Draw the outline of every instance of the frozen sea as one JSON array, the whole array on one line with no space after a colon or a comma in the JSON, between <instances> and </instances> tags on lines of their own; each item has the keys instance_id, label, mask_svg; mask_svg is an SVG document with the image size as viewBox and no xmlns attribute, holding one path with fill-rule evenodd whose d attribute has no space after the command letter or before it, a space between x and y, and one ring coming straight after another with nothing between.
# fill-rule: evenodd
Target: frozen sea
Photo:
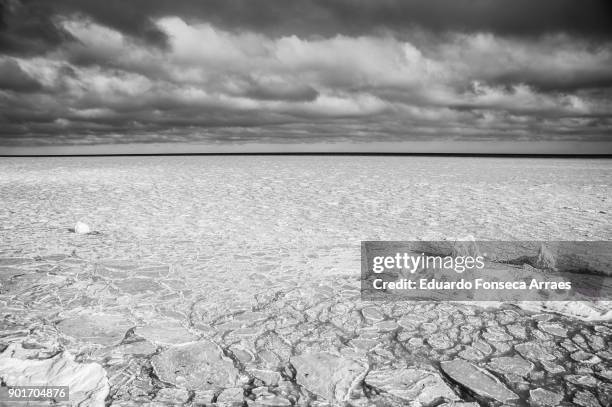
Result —
<instances>
[{"instance_id":1,"label":"frozen sea","mask_svg":"<svg viewBox=\"0 0 612 407\"><path fill-rule=\"evenodd\" d=\"M45 373L53 366L57 381L72 381L73 399L87 405L138 405L147 403L201 405L216 403L267 405L405 405L407 395L426 404L457 401L518 405L548 402L612 404L612 324L584 322L555 313L535 314L510 305L489 309L466 304L434 303L367 303L359 298L360 244L362 240L455 240L470 236L477 240L610 240L612 236L612 160L591 159L341 156L171 156L167 157L97 157L4 158L0 159L0 373L5 384L23 383L26 370L31 380L49 380ZM95 233L80 235L69 230L79 221L88 224Z\"/></svg>"},{"instance_id":2,"label":"frozen sea","mask_svg":"<svg viewBox=\"0 0 612 407\"><path fill-rule=\"evenodd\" d=\"M612 160L507 158L270 156L188 156L184 157L85 157L63 158L3 158L0 162L0 227L3 232L2 252L6 255L39 255L76 250L78 254L88 258L160 260L179 263L188 262L198 255L249 256L254 252L285 252L290 258L313 254L326 256L330 248L357 247L361 240L452 239L468 235L484 240L609 240L612 236ZM101 234L83 237L66 232L78 221L84 221Z\"/></svg>"}]
</instances>

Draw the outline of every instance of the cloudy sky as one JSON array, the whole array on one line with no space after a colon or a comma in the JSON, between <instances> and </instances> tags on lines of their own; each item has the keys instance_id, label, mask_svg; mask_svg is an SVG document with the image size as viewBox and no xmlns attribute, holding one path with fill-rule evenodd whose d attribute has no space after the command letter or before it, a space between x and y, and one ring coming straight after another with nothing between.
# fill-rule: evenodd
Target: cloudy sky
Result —
<instances>
[{"instance_id":1,"label":"cloudy sky","mask_svg":"<svg viewBox=\"0 0 612 407\"><path fill-rule=\"evenodd\" d=\"M612 153L612 7L610 0L369 0L103 0L0 0L0 151L49 151L70 146L69 151L168 151L218 151L229 148L262 150L284 148L294 151L374 151L380 147L444 151L486 145L494 151L520 145L539 145L543 152L572 152L586 150Z\"/></svg>"}]
</instances>

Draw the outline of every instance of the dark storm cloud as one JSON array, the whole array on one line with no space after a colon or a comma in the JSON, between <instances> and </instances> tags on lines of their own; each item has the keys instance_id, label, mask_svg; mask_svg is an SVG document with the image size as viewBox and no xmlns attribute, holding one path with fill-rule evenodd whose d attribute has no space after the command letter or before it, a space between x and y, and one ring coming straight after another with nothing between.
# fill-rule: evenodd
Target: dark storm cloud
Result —
<instances>
[{"instance_id":1,"label":"dark storm cloud","mask_svg":"<svg viewBox=\"0 0 612 407\"><path fill-rule=\"evenodd\" d=\"M42 85L37 81L24 72L16 62L12 60L7 60L3 61L0 61L0 89L9 90L19 92L34 92L42 89Z\"/></svg>"},{"instance_id":2,"label":"dark storm cloud","mask_svg":"<svg viewBox=\"0 0 612 407\"><path fill-rule=\"evenodd\" d=\"M87 14L99 22L134 35L139 35L154 41L162 41L161 33L150 26L150 19L170 15L207 21L224 28L272 33L276 35L332 35L339 34L356 35L370 33L375 30L383 29L400 31L412 25L435 31L488 31L501 34L534 35L551 32L562 32L590 36L609 36L612 32L612 4L606 0L490 0L484 1L462 0L302 0L298 1L276 0L176 0L172 1L146 0L133 0L128 2L120 0L95 1L75 0L55 0L56 7L64 12L77 10Z\"/></svg>"},{"instance_id":3,"label":"dark storm cloud","mask_svg":"<svg viewBox=\"0 0 612 407\"><path fill-rule=\"evenodd\" d=\"M0 0L0 53L26 55L41 54L67 41L71 40L71 36L56 23L52 19L55 12L53 2L41 2L33 4L22 3L16 0Z\"/></svg>"},{"instance_id":4,"label":"dark storm cloud","mask_svg":"<svg viewBox=\"0 0 612 407\"><path fill-rule=\"evenodd\" d=\"M331 24L337 22L353 32L358 32L359 27L388 27L392 29L402 29L407 25L414 24L435 31L486 31L500 34L523 35L538 35L551 32L565 32L584 35L611 35L612 5L607 0L515 0L511 1L501 0L476 1L470 0L458 0L450 1L442 0L414 1L393 0L365 1L340 0L330 1L321 0L314 2L329 10Z\"/></svg>"},{"instance_id":5,"label":"dark storm cloud","mask_svg":"<svg viewBox=\"0 0 612 407\"><path fill-rule=\"evenodd\" d=\"M158 17L160 12L170 12L173 8L173 2L145 1L141 0L129 1L113 0L109 1L77 0L61 0L53 2L56 13L65 15L76 14L91 18L93 21L117 30L132 37L140 39L148 44L165 47L167 39L166 34L153 24L152 18Z\"/></svg>"},{"instance_id":6,"label":"dark storm cloud","mask_svg":"<svg viewBox=\"0 0 612 407\"><path fill-rule=\"evenodd\" d=\"M568 77L556 76L552 76L542 72L525 72L515 71L502 74L497 77L492 78L492 82L501 84L526 83L532 86L536 89L547 92L553 91L564 92L570 92L582 89L601 89L612 88L612 75L608 72L585 72L572 74Z\"/></svg>"},{"instance_id":7,"label":"dark storm cloud","mask_svg":"<svg viewBox=\"0 0 612 407\"><path fill-rule=\"evenodd\" d=\"M103 0L0 0L0 146L24 143L108 143L197 141L228 142L256 140L270 142L361 140L424 140L437 137L464 139L597 139L612 134L612 18L609 1L567 0L510 1L436 0L425 1L271 0Z\"/></svg>"},{"instance_id":8,"label":"dark storm cloud","mask_svg":"<svg viewBox=\"0 0 612 407\"><path fill-rule=\"evenodd\" d=\"M167 35L153 24L154 19L171 15L190 20L206 21L222 28L233 30L251 30L273 35L327 36L339 34L358 35L381 31L401 32L411 27L417 27L437 32L458 31L486 31L506 35L536 35L559 32L590 37L609 37L612 33L612 3L607 0L492 0L484 1L462 0L302 0L298 1L276 0L129 0L53 0L1 0L0 5L0 49L5 52L20 53L42 52L48 47L53 47L71 38L57 24L55 17L69 15L80 15L153 45L167 46Z\"/></svg>"},{"instance_id":9,"label":"dark storm cloud","mask_svg":"<svg viewBox=\"0 0 612 407\"><path fill-rule=\"evenodd\" d=\"M274 100L297 101L313 101L318 97L318 92L312 87L305 85L289 85L281 84L280 86L272 84L273 85L268 86L260 84L253 84L246 90L245 95L252 98L262 100Z\"/></svg>"}]
</instances>

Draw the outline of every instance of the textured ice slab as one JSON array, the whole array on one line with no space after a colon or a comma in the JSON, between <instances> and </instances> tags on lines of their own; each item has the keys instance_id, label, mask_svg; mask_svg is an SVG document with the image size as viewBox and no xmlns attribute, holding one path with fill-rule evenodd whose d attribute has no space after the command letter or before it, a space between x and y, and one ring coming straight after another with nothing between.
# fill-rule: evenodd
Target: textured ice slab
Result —
<instances>
[{"instance_id":1,"label":"textured ice slab","mask_svg":"<svg viewBox=\"0 0 612 407\"><path fill-rule=\"evenodd\" d=\"M484 370L466 361L460 360L454 360L452 361L446 361L441 363L441 367L444 372L455 381L464 386L471 391L486 398L490 398L499 402L505 402L519 398L516 394L511 391L492 375Z\"/></svg>"},{"instance_id":2,"label":"textured ice slab","mask_svg":"<svg viewBox=\"0 0 612 407\"><path fill-rule=\"evenodd\" d=\"M12 344L0 356L0 379L9 386L69 386L70 403L74 405L97 407L104 406L104 401L109 391L109 387L106 372L100 364L94 363L75 363L71 355L66 353L62 353L52 358L41 360L31 360L18 357L23 351L20 344Z\"/></svg>"},{"instance_id":3,"label":"textured ice slab","mask_svg":"<svg viewBox=\"0 0 612 407\"><path fill-rule=\"evenodd\" d=\"M239 372L234 366L232 361L223 355L221 348L217 345L209 341L203 341L173 346L152 358L152 365L161 380L192 390L205 390L220 387L232 387L238 384Z\"/></svg>"},{"instance_id":4,"label":"textured ice slab","mask_svg":"<svg viewBox=\"0 0 612 407\"><path fill-rule=\"evenodd\" d=\"M411 406L417 407L430 405L442 401L459 401L459 398L437 372L420 368L405 368L403 369L389 369L372 371L367 374L365 382L379 391L385 392Z\"/></svg>"},{"instance_id":5,"label":"textured ice slab","mask_svg":"<svg viewBox=\"0 0 612 407\"><path fill-rule=\"evenodd\" d=\"M328 400L340 403L348 401L350 397L351 390L355 388L365 375L367 371L367 361L352 358L337 356L327 352L321 352L319 353L311 353L298 356L292 358L291 363L295 368L297 372L297 382L312 392Z\"/></svg>"}]
</instances>

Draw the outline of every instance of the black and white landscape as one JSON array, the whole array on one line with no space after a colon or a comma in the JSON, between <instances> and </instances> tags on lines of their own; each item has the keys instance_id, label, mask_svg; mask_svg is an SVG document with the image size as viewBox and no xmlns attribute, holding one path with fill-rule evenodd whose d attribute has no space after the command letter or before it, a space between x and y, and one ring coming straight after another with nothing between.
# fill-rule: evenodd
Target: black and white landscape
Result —
<instances>
[{"instance_id":1,"label":"black and white landscape","mask_svg":"<svg viewBox=\"0 0 612 407\"><path fill-rule=\"evenodd\" d=\"M5 399L7 388L20 385L70 386L70 405L93 406L499 406L608 406L612 404L612 304L609 298L585 302L535 302L363 301L360 292L360 242L384 240L607 241L612 239L612 160L587 156L612 154L612 6L606 1L541 0L537 1L372 1L60 0L52 1L0 0L0 261L0 405L27 405ZM512 154L516 156L212 155L158 155L180 153L429 153ZM511 276L525 264L499 264ZM555 154L575 157L523 157L519 154Z\"/></svg>"}]
</instances>

